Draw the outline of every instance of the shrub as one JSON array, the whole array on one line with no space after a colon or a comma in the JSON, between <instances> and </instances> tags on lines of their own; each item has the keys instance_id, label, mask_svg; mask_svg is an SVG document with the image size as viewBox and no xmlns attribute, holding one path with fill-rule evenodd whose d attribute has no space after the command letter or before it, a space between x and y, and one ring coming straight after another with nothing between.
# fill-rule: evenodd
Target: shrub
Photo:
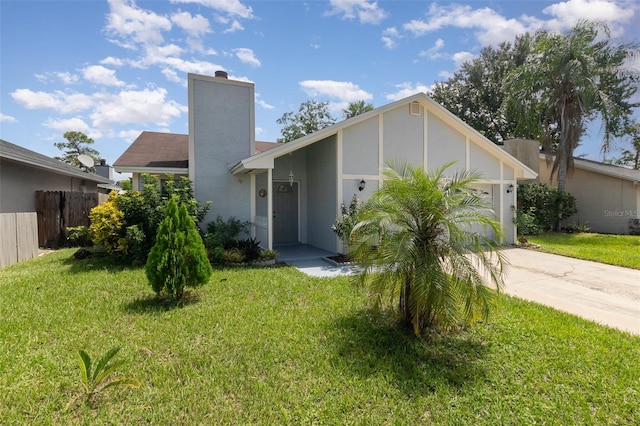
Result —
<instances>
[{"instance_id":1,"label":"shrub","mask_svg":"<svg viewBox=\"0 0 640 426\"><path fill-rule=\"evenodd\" d=\"M547 184L541 183L532 183L519 186L518 191L518 202L519 208L517 213L517 217L524 214L535 217L535 225L544 231L558 229L561 221L567 219L577 213L575 198L569 193L561 193L555 188Z\"/></svg>"},{"instance_id":2,"label":"shrub","mask_svg":"<svg viewBox=\"0 0 640 426\"><path fill-rule=\"evenodd\" d=\"M245 259L244 260L244 255L239 248L231 248L223 252L223 262L226 264L236 264L243 263Z\"/></svg>"},{"instance_id":3,"label":"shrub","mask_svg":"<svg viewBox=\"0 0 640 426\"><path fill-rule=\"evenodd\" d=\"M244 221L244 222L232 216L225 222L219 214L215 221L209 222L206 228L205 239L205 246L209 252L218 247L222 247L226 249L234 248L238 246L237 236L243 233L247 233L249 228L249 222Z\"/></svg>"},{"instance_id":4,"label":"shrub","mask_svg":"<svg viewBox=\"0 0 640 426\"><path fill-rule=\"evenodd\" d=\"M70 246L75 247L85 247L91 245L91 240L89 228L88 226L79 226L75 227L66 227L67 235L67 239Z\"/></svg>"},{"instance_id":5,"label":"shrub","mask_svg":"<svg viewBox=\"0 0 640 426\"><path fill-rule=\"evenodd\" d=\"M212 272L203 243L193 220L188 214L186 206L182 204L178 212L177 201L173 197L167 205L165 216L159 227L156 242L149 255L145 268L146 275L154 291L159 295L163 290L177 300L182 298L185 286L194 286L201 285L207 282Z\"/></svg>"},{"instance_id":6,"label":"shrub","mask_svg":"<svg viewBox=\"0 0 640 426\"><path fill-rule=\"evenodd\" d=\"M535 207L531 207L528 212L521 209L517 211L514 221L517 227L518 235L538 235L543 233L544 229L536 222L535 211Z\"/></svg>"},{"instance_id":7,"label":"shrub","mask_svg":"<svg viewBox=\"0 0 640 426\"><path fill-rule=\"evenodd\" d=\"M351 233L357 221L357 216L359 205L359 201L356 195L354 193L348 209L344 203L341 203L341 215L337 218L335 222L331 227L334 232L343 242L343 247L345 254L348 250L348 244Z\"/></svg>"},{"instance_id":8,"label":"shrub","mask_svg":"<svg viewBox=\"0 0 640 426\"><path fill-rule=\"evenodd\" d=\"M97 245L102 246L106 252L112 254L121 253L126 253L127 247L127 241L125 237L125 229L124 214L117 206L115 200L118 195L116 191L112 191L109 196L107 201L93 208L90 212L89 218L91 224L89 228L92 241Z\"/></svg>"},{"instance_id":9,"label":"shrub","mask_svg":"<svg viewBox=\"0 0 640 426\"><path fill-rule=\"evenodd\" d=\"M254 238L249 239L241 240L238 241L238 248L242 253L244 257L244 261L251 262L258 260L260 256L261 249L259 245L261 243Z\"/></svg>"}]
</instances>

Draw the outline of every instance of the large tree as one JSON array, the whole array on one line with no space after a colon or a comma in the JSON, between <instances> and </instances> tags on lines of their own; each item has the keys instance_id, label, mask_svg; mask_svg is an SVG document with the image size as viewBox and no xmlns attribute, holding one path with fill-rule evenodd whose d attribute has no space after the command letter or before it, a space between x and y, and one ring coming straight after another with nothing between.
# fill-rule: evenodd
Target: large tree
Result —
<instances>
[{"instance_id":1,"label":"large tree","mask_svg":"<svg viewBox=\"0 0 640 426\"><path fill-rule=\"evenodd\" d=\"M287 112L276 122L284 126L281 131L283 137L277 140L281 143L286 143L330 126L337 122L328 109L329 102L320 102L313 100L309 100L301 104L297 113L291 112Z\"/></svg>"},{"instance_id":2,"label":"large tree","mask_svg":"<svg viewBox=\"0 0 640 426\"><path fill-rule=\"evenodd\" d=\"M523 65L509 74L505 83L507 115L517 124L516 130L520 135L539 134L546 154L555 156L551 175L557 175L557 187L561 193L565 191L567 174L573 165L573 154L586 130L587 124L597 118L601 118L604 137L602 148L606 154L614 137L620 136L627 124L634 105L630 99L637 89L637 75L624 70L629 53L637 50L637 44L614 44L610 39L610 34L607 26L598 22L582 21L567 33L561 34L544 31L537 32L531 39L530 52Z\"/></svg>"},{"instance_id":3,"label":"large tree","mask_svg":"<svg viewBox=\"0 0 640 426\"><path fill-rule=\"evenodd\" d=\"M344 115L345 119L348 119L364 113L370 111L374 109L373 104L367 103L363 100L358 101L350 102L347 108L342 110Z\"/></svg>"},{"instance_id":4,"label":"large tree","mask_svg":"<svg viewBox=\"0 0 640 426\"><path fill-rule=\"evenodd\" d=\"M87 155L92 158L94 162L99 161L100 153L89 145L94 145L94 140L82 132L74 131L68 131L62 136L68 141L54 143L54 146L61 150L65 154L55 158L77 167L91 171L93 171L94 167L85 167L78 159L78 155Z\"/></svg>"},{"instance_id":5,"label":"large tree","mask_svg":"<svg viewBox=\"0 0 640 426\"><path fill-rule=\"evenodd\" d=\"M621 165L635 169L640 171L640 121L635 120L627 126L626 135L629 139L628 141L630 145L629 149L624 149L620 158L616 159L615 164Z\"/></svg>"},{"instance_id":6,"label":"large tree","mask_svg":"<svg viewBox=\"0 0 640 426\"><path fill-rule=\"evenodd\" d=\"M401 317L419 334L423 328L433 326L448 329L489 315L496 293L489 287L500 290L503 282L502 275L505 261L499 249L501 231L499 223L486 215L490 208L488 201L471 187L481 178L472 172L447 172L450 163L428 174L421 166L413 167L404 163L388 164L381 186L361 207L356 224L351 234L350 255L362 268L356 280L370 288L377 304L388 302L396 306ZM493 232L495 239L477 231L484 228Z\"/></svg>"},{"instance_id":7,"label":"large tree","mask_svg":"<svg viewBox=\"0 0 640 426\"><path fill-rule=\"evenodd\" d=\"M478 57L462 64L460 70L456 71L452 77L443 82L437 82L429 96L496 144L515 137L515 123L506 119L502 104L505 96L503 85L505 77L516 68L524 63L526 56L528 35L517 37L514 43L501 43L497 48L491 47L486 47L482 49Z\"/></svg>"}]
</instances>

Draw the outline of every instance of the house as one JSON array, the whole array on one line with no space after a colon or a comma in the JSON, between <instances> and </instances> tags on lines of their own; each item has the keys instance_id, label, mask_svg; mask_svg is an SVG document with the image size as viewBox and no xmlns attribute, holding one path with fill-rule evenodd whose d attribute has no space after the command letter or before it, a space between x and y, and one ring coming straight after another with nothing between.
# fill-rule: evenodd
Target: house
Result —
<instances>
[{"instance_id":1,"label":"house","mask_svg":"<svg viewBox=\"0 0 640 426\"><path fill-rule=\"evenodd\" d=\"M98 184L108 185L112 183L109 179L95 174L86 172L78 168L63 162L32 151L0 139L0 213L15 212L36 212L35 191L71 191L89 193L94 193L98 191Z\"/></svg>"},{"instance_id":2,"label":"house","mask_svg":"<svg viewBox=\"0 0 640 426\"><path fill-rule=\"evenodd\" d=\"M560 225L565 226L575 223L588 225L593 232L620 234L633 234L640 235L640 171L584 159L574 158L574 170L567 176L566 191L572 194L576 199L578 213ZM545 155L541 154L539 158L539 178L541 182L549 184L555 183L557 179L551 179L552 162L548 164Z\"/></svg>"},{"instance_id":3,"label":"house","mask_svg":"<svg viewBox=\"0 0 640 426\"><path fill-rule=\"evenodd\" d=\"M156 132L143 131L123 154L114 162L114 169L118 172L132 174L132 187L137 190L141 190L143 185L142 174L148 174L157 175L161 180L166 179L167 175L171 175L175 178L183 176L188 177L188 135ZM276 143L264 142L256 142L255 153L261 153L278 145Z\"/></svg>"},{"instance_id":4,"label":"house","mask_svg":"<svg viewBox=\"0 0 640 426\"><path fill-rule=\"evenodd\" d=\"M287 244L306 244L332 252L339 251L341 243L331 229L343 202L348 203L354 194L364 201L377 189L381 181L385 161L389 159L405 159L414 164L423 164L430 171L448 162L456 161L450 172L462 169L476 169L483 172L483 180L477 189L490 198L493 209L504 230L503 243L513 243L517 237L512 213L516 202L514 188L520 180L535 179L536 173L484 137L424 94L420 93L378 108L285 144L265 144L255 141L254 85L248 82L229 80L225 72L216 72L216 77L188 74L189 132L186 151L189 159L184 163L184 146L180 150L180 166L171 170L187 173L194 186L194 194L200 201L212 201L212 208L205 220L209 222L219 215L225 218L232 216L252 223L251 233L267 248ZM141 150L135 166L128 158L129 150L141 148L143 144L136 141L114 164L115 170L140 173L144 166L158 160L157 153L160 149L151 140L152 135L159 144L171 138L173 144L184 144L185 135L167 135L144 132L139 139L149 142L146 148Z\"/></svg>"}]
</instances>

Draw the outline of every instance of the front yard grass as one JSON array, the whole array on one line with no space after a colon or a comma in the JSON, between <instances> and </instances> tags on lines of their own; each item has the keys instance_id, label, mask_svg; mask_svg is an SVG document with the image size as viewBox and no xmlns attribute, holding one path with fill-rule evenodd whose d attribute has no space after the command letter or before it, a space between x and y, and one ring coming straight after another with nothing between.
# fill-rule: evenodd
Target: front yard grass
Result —
<instances>
[{"instance_id":1,"label":"front yard grass","mask_svg":"<svg viewBox=\"0 0 640 426\"><path fill-rule=\"evenodd\" d=\"M569 234L565 233L548 233L536 236L527 236L528 242L540 245L540 250L544 252L561 255L631 268L640 269L640 236L624 235L615 235L588 233Z\"/></svg>"},{"instance_id":2,"label":"front yard grass","mask_svg":"<svg viewBox=\"0 0 640 426\"><path fill-rule=\"evenodd\" d=\"M73 260L73 250L63 250L0 270L0 424L407 424L640 424L640 338L505 295L495 319L450 336L432 335L419 340L394 328L388 320L370 314L363 291L344 278L311 278L290 267L217 269L208 284L187 294L181 307L157 303L141 268L121 267L100 259ZM65 410L65 406L80 389L76 350L83 349L96 356L116 346L123 347L117 357L127 361L118 371L139 380L140 388L107 390L92 404Z\"/></svg>"}]
</instances>

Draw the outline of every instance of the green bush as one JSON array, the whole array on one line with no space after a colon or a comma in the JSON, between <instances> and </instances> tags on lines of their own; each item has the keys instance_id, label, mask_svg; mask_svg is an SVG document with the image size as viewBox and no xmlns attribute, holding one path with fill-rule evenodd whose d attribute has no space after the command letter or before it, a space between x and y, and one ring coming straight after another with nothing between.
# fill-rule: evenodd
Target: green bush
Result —
<instances>
[{"instance_id":1,"label":"green bush","mask_svg":"<svg viewBox=\"0 0 640 426\"><path fill-rule=\"evenodd\" d=\"M518 208L516 223L518 223L519 217L524 217L523 222L531 221L525 215L533 216L535 225L530 228L536 229L539 228L544 231L553 230L558 230L561 221L569 218L577 213L576 200L569 192L561 193L555 188L547 184L541 183L533 183L529 184L520 185L518 189Z\"/></svg>"},{"instance_id":2,"label":"green bush","mask_svg":"<svg viewBox=\"0 0 640 426\"><path fill-rule=\"evenodd\" d=\"M238 247L238 242L237 237L242 233L247 233L249 229L249 222L242 221L232 216L226 222L222 217L218 215L215 221L209 222L207 225L204 239L205 241L205 246L209 252L218 247L222 247L225 249L229 249Z\"/></svg>"},{"instance_id":3,"label":"green bush","mask_svg":"<svg viewBox=\"0 0 640 426\"><path fill-rule=\"evenodd\" d=\"M359 201L356 195L354 194L348 208L344 203L341 203L341 213L331 228L334 232L343 242L343 247L345 254L348 250L348 245L351 234L352 231L357 222L357 217L359 206Z\"/></svg>"},{"instance_id":4,"label":"green bush","mask_svg":"<svg viewBox=\"0 0 640 426\"><path fill-rule=\"evenodd\" d=\"M535 209L536 208L532 207L528 211L524 211L520 209L516 212L516 216L514 221L517 227L518 235L538 235L543 233L544 231L543 227L536 222Z\"/></svg>"},{"instance_id":5,"label":"green bush","mask_svg":"<svg viewBox=\"0 0 640 426\"><path fill-rule=\"evenodd\" d=\"M67 240L70 247L85 247L91 245L91 240L89 228L88 226L78 226L74 227L66 227L67 236Z\"/></svg>"},{"instance_id":6,"label":"green bush","mask_svg":"<svg viewBox=\"0 0 640 426\"><path fill-rule=\"evenodd\" d=\"M160 185L159 179L155 176L144 174L144 191L129 191L119 194L114 191L109 197L110 204L107 211L104 207L97 206L98 212L95 216L96 220L101 222L94 225L92 219L92 237L107 243L106 245L94 239L94 243L104 246L107 252L125 255L133 262L145 262L148 254L154 244L159 225L163 219L166 208L170 199L175 198L178 204L184 206L192 219L197 223L203 220L210 207L210 202L201 204L194 197L190 180L184 177L176 181L170 176L164 185Z\"/></svg>"},{"instance_id":7,"label":"green bush","mask_svg":"<svg viewBox=\"0 0 640 426\"><path fill-rule=\"evenodd\" d=\"M176 199L172 198L167 205L165 216L159 227L156 242L149 255L145 268L145 272L152 288L158 294L164 291L177 300L182 298L185 286L195 286L207 283L212 271L203 243L193 220L188 214L186 206L181 204L179 211L177 206Z\"/></svg>"}]
</instances>

